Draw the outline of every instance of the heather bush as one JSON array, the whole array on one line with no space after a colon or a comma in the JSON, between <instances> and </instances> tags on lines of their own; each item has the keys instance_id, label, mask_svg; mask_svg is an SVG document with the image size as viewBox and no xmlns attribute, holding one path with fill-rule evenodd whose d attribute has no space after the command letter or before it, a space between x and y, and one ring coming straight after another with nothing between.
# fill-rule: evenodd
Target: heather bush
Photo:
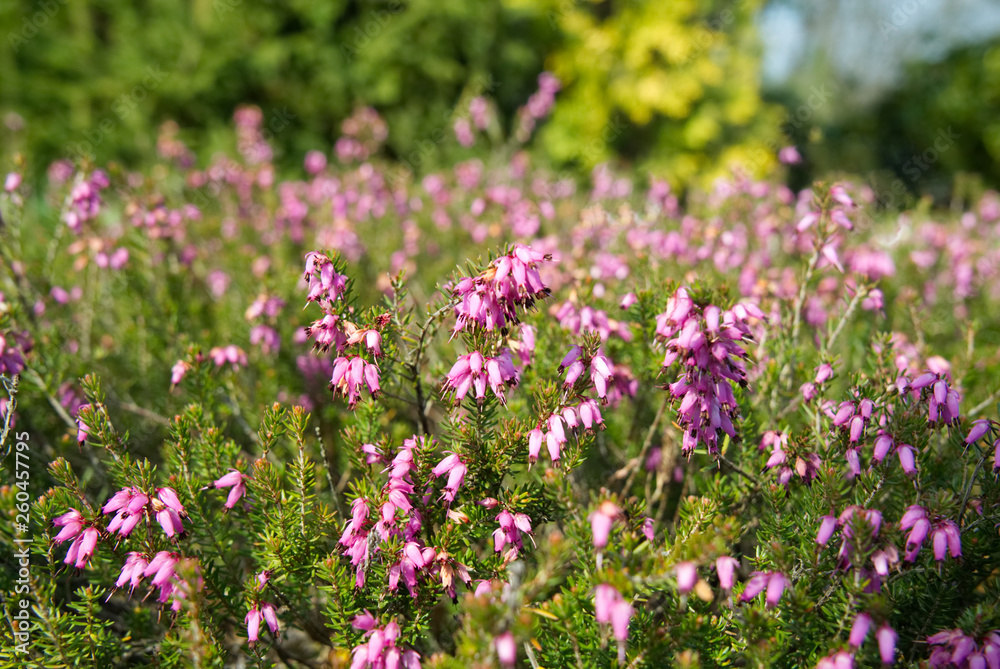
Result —
<instances>
[{"instance_id":1,"label":"heather bush","mask_svg":"<svg viewBox=\"0 0 1000 669\"><path fill-rule=\"evenodd\" d=\"M681 198L665 183L599 166L585 185L553 176L520 151L417 177L380 157L386 124L370 109L352 116L333 156L308 153L301 175L277 174L254 107L237 112L238 157L216 156L205 170L191 167L186 147L169 131L159 138L160 161L145 173L59 161L40 184L8 176L3 196L0 362L7 390L3 408L4 488L2 658L8 666L344 666L359 667L764 666L996 666L1000 663L998 489L1000 197L982 192L958 211L877 212L871 191L850 182L820 183L798 194L779 184L733 178ZM526 129L548 113L557 82L543 76L537 96L519 112ZM455 134L459 144L492 127L485 100Z\"/></svg>"}]
</instances>

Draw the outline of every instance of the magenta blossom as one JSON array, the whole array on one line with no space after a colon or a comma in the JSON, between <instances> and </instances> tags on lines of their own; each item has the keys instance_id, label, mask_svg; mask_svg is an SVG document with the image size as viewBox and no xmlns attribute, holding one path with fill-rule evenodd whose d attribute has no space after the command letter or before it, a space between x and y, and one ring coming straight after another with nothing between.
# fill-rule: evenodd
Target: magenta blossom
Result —
<instances>
[{"instance_id":1,"label":"magenta blossom","mask_svg":"<svg viewBox=\"0 0 1000 669\"><path fill-rule=\"evenodd\" d=\"M477 351L459 357L449 372L444 385L444 393L453 395L456 403L461 402L470 390L474 390L476 399L481 403L485 399L487 386L502 404L506 405L504 387L515 387L518 383L518 375L512 361L509 349L502 349L496 357L486 357Z\"/></svg>"},{"instance_id":2,"label":"magenta blossom","mask_svg":"<svg viewBox=\"0 0 1000 669\"><path fill-rule=\"evenodd\" d=\"M386 669L393 667L400 669L421 669L419 653L412 650L403 650L397 645L400 635L400 627L393 621L380 628L370 613L365 611L362 615L356 616L352 624L357 629L365 630L364 641L353 649L352 669L361 669L369 666L375 669Z\"/></svg>"},{"instance_id":3,"label":"magenta blossom","mask_svg":"<svg viewBox=\"0 0 1000 669\"><path fill-rule=\"evenodd\" d=\"M699 443L706 445L710 453L717 453L720 432L732 438L737 436L732 420L739 414L732 384L747 385L745 358L747 354L740 344L750 338L749 319L763 319L763 314L757 305L741 302L725 312L715 305L701 306L695 304L685 287L680 287L668 301L664 312L657 317L656 335L666 341L666 352L663 362L664 369L681 362L681 376L668 386L673 397L679 401L678 422L683 429L682 451L689 454Z\"/></svg>"},{"instance_id":4,"label":"magenta blossom","mask_svg":"<svg viewBox=\"0 0 1000 669\"><path fill-rule=\"evenodd\" d=\"M72 507L69 511L53 520L53 525L61 528L60 532L52 539L57 543L61 543L76 538L83 529L84 520L81 513Z\"/></svg>"},{"instance_id":5,"label":"magenta blossom","mask_svg":"<svg viewBox=\"0 0 1000 669\"><path fill-rule=\"evenodd\" d=\"M245 481L247 477L235 469L231 469L229 473L224 475L213 482L212 487L217 489L230 487L231 489L223 506L227 509L232 509L243 496L246 491Z\"/></svg>"},{"instance_id":6,"label":"magenta blossom","mask_svg":"<svg viewBox=\"0 0 1000 669\"><path fill-rule=\"evenodd\" d=\"M501 634L495 638L494 643L499 662L504 667L514 667L516 662L516 644L512 633L508 631Z\"/></svg>"},{"instance_id":7,"label":"magenta blossom","mask_svg":"<svg viewBox=\"0 0 1000 669\"><path fill-rule=\"evenodd\" d=\"M71 544L64 559L64 564L71 564L77 569L82 569L86 567L95 551L99 537L99 531L93 527L88 527L80 532L75 538Z\"/></svg>"},{"instance_id":8,"label":"magenta blossom","mask_svg":"<svg viewBox=\"0 0 1000 669\"><path fill-rule=\"evenodd\" d=\"M362 389L367 388L373 399L380 394L379 370L376 364L366 362L361 356L346 357L342 356L333 361L333 372L329 386L335 395L340 395L348 399L348 407L353 410L361 396Z\"/></svg>"},{"instance_id":9,"label":"magenta blossom","mask_svg":"<svg viewBox=\"0 0 1000 669\"><path fill-rule=\"evenodd\" d=\"M593 535L593 543L596 548L601 549L607 545L610 532L614 521L621 516L621 510L615 503L605 500L589 517Z\"/></svg>"},{"instance_id":10,"label":"magenta blossom","mask_svg":"<svg viewBox=\"0 0 1000 669\"><path fill-rule=\"evenodd\" d=\"M432 474L436 479L448 473L448 480L443 493L442 498L449 503L453 502L458 491L464 480L465 475L467 471L467 467L456 453L451 453L442 460L432 471Z\"/></svg>"},{"instance_id":11,"label":"magenta blossom","mask_svg":"<svg viewBox=\"0 0 1000 669\"><path fill-rule=\"evenodd\" d=\"M727 591L731 590L734 584L735 569L739 567L739 563L736 559L729 556L721 556L716 559L715 565L721 588Z\"/></svg>"},{"instance_id":12,"label":"magenta blossom","mask_svg":"<svg viewBox=\"0 0 1000 669\"><path fill-rule=\"evenodd\" d=\"M155 497L151 501L152 508L158 522L168 537L184 534L184 529L181 518L187 515L174 490L168 487L157 488Z\"/></svg>"},{"instance_id":13,"label":"magenta blossom","mask_svg":"<svg viewBox=\"0 0 1000 669\"><path fill-rule=\"evenodd\" d=\"M489 267L478 276L463 278L452 288L452 295L460 300L455 307L456 324L453 330L453 335L471 324L489 331L504 328L519 321L517 308L526 309L532 307L536 299L547 297L550 291L543 283L538 272L539 263L552 260L551 255L536 252L521 244L515 244L508 255L501 256L490 263Z\"/></svg>"},{"instance_id":14,"label":"magenta blossom","mask_svg":"<svg viewBox=\"0 0 1000 669\"><path fill-rule=\"evenodd\" d=\"M741 601L746 602L755 598L766 589L766 603L769 609L776 606L779 602L789 581L781 572L765 572L757 571L752 574L741 596Z\"/></svg>"},{"instance_id":15,"label":"magenta blossom","mask_svg":"<svg viewBox=\"0 0 1000 669\"><path fill-rule=\"evenodd\" d=\"M129 594L131 595L135 588L141 581L144 576L144 573L149 563L145 555L137 552L130 552L127 556L126 561L115 584L115 588L122 588L126 583L130 584Z\"/></svg>"},{"instance_id":16,"label":"magenta blossom","mask_svg":"<svg viewBox=\"0 0 1000 669\"><path fill-rule=\"evenodd\" d=\"M136 487L124 488L115 494L102 508L103 514L117 513L109 524L107 530L112 533L116 532L123 537L127 537L137 525L144 515L149 498Z\"/></svg>"}]
</instances>

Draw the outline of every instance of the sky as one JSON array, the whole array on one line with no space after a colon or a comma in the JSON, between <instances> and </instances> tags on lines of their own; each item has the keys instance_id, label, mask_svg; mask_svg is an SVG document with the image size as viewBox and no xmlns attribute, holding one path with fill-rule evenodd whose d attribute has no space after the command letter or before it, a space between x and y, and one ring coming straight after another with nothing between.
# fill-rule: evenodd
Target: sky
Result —
<instances>
[{"instance_id":1,"label":"sky","mask_svg":"<svg viewBox=\"0 0 1000 669\"><path fill-rule=\"evenodd\" d=\"M771 0L760 17L760 33L764 48L763 67L764 84L770 88L779 88L790 83L813 63L817 54L826 53L829 58L829 66L840 80L852 85L855 101L863 104L875 101L892 90L901 79L907 62L939 60L956 48L1000 38L1000 0Z\"/></svg>"}]
</instances>

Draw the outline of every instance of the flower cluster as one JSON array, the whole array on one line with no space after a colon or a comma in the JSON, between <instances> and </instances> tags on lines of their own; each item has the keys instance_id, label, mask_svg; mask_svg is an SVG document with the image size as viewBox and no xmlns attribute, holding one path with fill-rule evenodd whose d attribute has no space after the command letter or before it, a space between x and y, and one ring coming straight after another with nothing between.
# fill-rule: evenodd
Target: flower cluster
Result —
<instances>
[{"instance_id":1,"label":"flower cluster","mask_svg":"<svg viewBox=\"0 0 1000 669\"><path fill-rule=\"evenodd\" d=\"M347 276L337 273L333 263L327 256L317 252L308 252L306 256L306 267L303 275L308 287L307 302L319 302L327 311L330 304L342 297L346 289Z\"/></svg>"},{"instance_id":2,"label":"flower cluster","mask_svg":"<svg viewBox=\"0 0 1000 669\"><path fill-rule=\"evenodd\" d=\"M237 470L231 468L230 472L224 475L212 483L211 487L216 489L225 488L231 488L227 496L224 508L228 510L233 509L246 492L246 476Z\"/></svg>"},{"instance_id":3,"label":"flower cluster","mask_svg":"<svg viewBox=\"0 0 1000 669\"><path fill-rule=\"evenodd\" d=\"M367 666L376 669L421 669L420 655L412 649L402 650L396 643L400 636L400 628L394 620L383 627L379 627L373 615L366 610L361 614L356 616L352 622L354 628L364 631L364 641L353 649L351 669L362 669Z\"/></svg>"},{"instance_id":4,"label":"flower cluster","mask_svg":"<svg viewBox=\"0 0 1000 669\"><path fill-rule=\"evenodd\" d=\"M751 601L766 589L766 594L765 598L767 607L772 608L780 602L785 589L790 583L789 579L779 571L755 571L750 576L741 596L741 601L746 602Z\"/></svg>"},{"instance_id":5,"label":"flower cluster","mask_svg":"<svg viewBox=\"0 0 1000 669\"><path fill-rule=\"evenodd\" d=\"M0 374L11 376L19 374L25 367L24 354L30 351L32 347L31 341L26 333L10 332L6 333L0 332ZM0 292L0 303L3 303L3 296Z\"/></svg>"},{"instance_id":6,"label":"flower cluster","mask_svg":"<svg viewBox=\"0 0 1000 669\"><path fill-rule=\"evenodd\" d=\"M345 162L365 160L370 156L375 153L388 137L388 126L375 109L370 107L365 107L357 110L348 118L343 121L341 125L343 136L338 139L335 145L335 151L340 161Z\"/></svg>"},{"instance_id":7,"label":"flower cluster","mask_svg":"<svg viewBox=\"0 0 1000 669\"><path fill-rule=\"evenodd\" d=\"M978 638L964 633L961 629L953 629L939 632L927 638L927 643L934 647L930 656L929 663L930 667L956 667L964 669L993 669L1000 666L1000 630L993 630Z\"/></svg>"},{"instance_id":8,"label":"flower cluster","mask_svg":"<svg viewBox=\"0 0 1000 669\"><path fill-rule=\"evenodd\" d=\"M601 351L591 357L581 356L582 351L579 346L573 346L562 361L559 367L559 372L567 371L564 383L565 388L573 388L581 376L589 370L591 381L600 399L607 403L608 389L608 384L614 380L614 367L608 358Z\"/></svg>"},{"instance_id":9,"label":"flower cluster","mask_svg":"<svg viewBox=\"0 0 1000 669\"><path fill-rule=\"evenodd\" d=\"M558 463L561 457L562 446L567 443L567 430L572 431L580 429L591 430L595 428L603 428L603 419L600 408L595 400L587 399L574 406L566 406L560 411L553 413L528 434L528 447L529 465L537 462L543 443L545 444L550 458L553 463Z\"/></svg>"},{"instance_id":10,"label":"flower cluster","mask_svg":"<svg viewBox=\"0 0 1000 669\"><path fill-rule=\"evenodd\" d=\"M618 643L619 664L623 664L625 657L625 643L628 637L628 627L634 611L632 605L624 599L619 591L611 585L600 584L595 587L595 618L599 624L611 624L613 634Z\"/></svg>"},{"instance_id":11,"label":"flower cluster","mask_svg":"<svg viewBox=\"0 0 1000 669\"><path fill-rule=\"evenodd\" d=\"M538 90L529 99L525 106L520 109L518 113L519 124L516 135L517 139L522 142L527 141L534 129L537 121L546 117L555 103L555 94L561 89L561 84L556 76L548 72L542 72L538 78Z\"/></svg>"},{"instance_id":12,"label":"flower cluster","mask_svg":"<svg viewBox=\"0 0 1000 669\"><path fill-rule=\"evenodd\" d=\"M416 596L417 574L422 570L430 572L432 567L437 567L439 575L446 578L449 572L440 568L445 558L431 547L424 546L420 537L423 520L410 498L414 491L411 473L416 467L414 451L433 448L433 443L423 437L413 437L405 440L387 469L388 479L381 492L381 503L361 497L356 498L352 504L352 516L339 540L356 571L356 587L363 588L366 577L365 570L372 557L372 549L380 550L377 538L386 543L394 537L400 538L402 546L388 570L390 590L396 590L401 577L412 595ZM377 447L367 443L362 449L370 464L387 463L385 458ZM455 492L461 483L463 465L459 461L446 459L441 463L458 472L453 482ZM370 517L377 508L377 520ZM457 571L463 574L464 567Z\"/></svg>"},{"instance_id":13,"label":"flower cluster","mask_svg":"<svg viewBox=\"0 0 1000 669\"><path fill-rule=\"evenodd\" d=\"M238 371L241 366L246 366L248 361L246 354L242 349L234 345L228 345L224 347L213 347L209 352L209 356L217 367L222 367L228 364L232 365L234 369ZM176 373L176 364L174 370Z\"/></svg>"},{"instance_id":14,"label":"flower cluster","mask_svg":"<svg viewBox=\"0 0 1000 669\"><path fill-rule=\"evenodd\" d=\"M499 554L508 543L512 547L503 555L505 564L516 558L519 553L523 548L521 533L531 536L532 532L531 519L525 513L512 513L507 510L503 510L494 518L499 523L499 527L493 532L494 550Z\"/></svg>"},{"instance_id":15,"label":"flower cluster","mask_svg":"<svg viewBox=\"0 0 1000 669\"><path fill-rule=\"evenodd\" d=\"M919 505L911 505L900 520L900 529L909 531L906 541L906 548L905 559L909 562L915 561L927 536L931 536L935 559L940 562L945 559L947 553L953 558L959 558L962 554L960 529L955 521L941 516L936 516L932 519L925 508Z\"/></svg>"},{"instance_id":16,"label":"flower cluster","mask_svg":"<svg viewBox=\"0 0 1000 669\"><path fill-rule=\"evenodd\" d=\"M759 448L764 450L771 446L771 454L765 465L767 469L777 469L779 484L787 486L791 480L793 475L797 475L807 484L812 482L818 475L822 462L817 453L803 453L799 455L794 454L794 465L790 464L788 434L781 431L766 431L762 437Z\"/></svg>"},{"instance_id":17,"label":"flower cluster","mask_svg":"<svg viewBox=\"0 0 1000 669\"><path fill-rule=\"evenodd\" d=\"M333 373L328 388L334 392L348 399L348 408L353 409L361 397L362 390L366 387L373 398L378 396L380 392L379 370L376 364L368 362L361 356L341 356L333 361Z\"/></svg>"},{"instance_id":18,"label":"flower cluster","mask_svg":"<svg viewBox=\"0 0 1000 669\"><path fill-rule=\"evenodd\" d=\"M663 363L664 370L679 360L683 366L680 378L667 386L673 397L679 400L678 421L684 431L682 450L689 454L700 442L713 454L717 453L720 431L735 439L737 435L732 420L738 416L738 407L731 383L747 386L745 359L747 353L739 343L751 339L749 319L763 319L763 314L757 305L740 303L725 312L713 305L702 307L696 304L685 287L680 287L668 301L664 312L657 317L656 334L666 342L666 352Z\"/></svg>"},{"instance_id":19,"label":"flower cluster","mask_svg":"<svg viewBox=\"0 0 1000 669\"><path fill-rule=\"evenodd\" d=\"M876 640L878 644L881 659L884 664L890 664L894 663L896 643L898 639L898 634L887 622L883 622L876 632ZM861 613L855 619L848 640L849 645L856 650L863 645L873 622L871 615L867 613Z\"/></svg>"},{"instance_id":20,"label":"flower cluster","mask_svg":"<svg viewBox=\"0 0 1000 669\"><path fill-rule=\"evenodd\" d=\"M78 510L72 508L64 514L53 520L53 524L62 529L53 539L56 543L62 543L69 540L73 541L64 560L64 564L71 564L77 569L84 569L95 552L100 533L98 529L92 526L84 526L86 522Z\"/></svg>"},{"instance_id":21,"label":"flower cluster","mask_svg":"<svg viewBox=\"0 0 1000 669\"><path fill-rule=\"evenodd\" d=\"M515 244L511 252L492 261L485 271L475 277L461 278L452 289L452 295L460 301L455 305L456 324L453 330L453 335L471 325L477 325L485 330L504 329L519 322L517 308L531 308L535 300L546 296L551 292L544 284L538 272L538 263L553 260L551 255L533 251L527 245Z\"/></svg>"},{"instance_id":22,"label":"flower cluster","mask_svg":"<svg viewBox=\"0 0 1000 669\"><path fill-rule=\"evenodd\" d=\"M148 496L135 486L119 490L102 508L102 514L116 514L108 526L108 531L127 538L145 514L154 516L168 538L184 533L182 518L187 515L174 490L168 487L158 488L153 496Z\"/></svg>"},{"instance_id":23,"label":"flower cluster","mask_svg":"<svg viewBox=\"0 0 1000 669\"><path fill-rule=\"evenodd\" d=\"M81 232L83 223L96 218L100 211L102 203L100 191L110 186L106 173L102 170L95 170L88 178L84 178L82 174L78 176L68 197L62 219L70 229L77 233Z\"/></svg>"},{"instance_id":24,"label":"flower cluster","mask_svg":"<svg viewBox=\"0 0 1000 669\"><path fill-rule=\"evenodd\" d=\"M453 502L458 491L464 480L468 468L459 455L455 453L450 453L432 470L432 474L436 479L448 473L448 479L442 497L447 503Z\"/></svg>"},{"instance_id":25,"label":"flower cluster","mask_svg":"<svg viewBox=\"0 0 1000 669\"><path fill-rule=\"evenodd\" d=\"M476 398L480 403L485 399L487 386L503 405L507 405L503 387L515 387L518 382L518 373L514 366L509 349L503 348L496 357L486 357L477 351L459 357L447 375L443 390L444 394L454 396L455 404L460 403L470 390L474 390Z\"/></svg>"}]
</instances>

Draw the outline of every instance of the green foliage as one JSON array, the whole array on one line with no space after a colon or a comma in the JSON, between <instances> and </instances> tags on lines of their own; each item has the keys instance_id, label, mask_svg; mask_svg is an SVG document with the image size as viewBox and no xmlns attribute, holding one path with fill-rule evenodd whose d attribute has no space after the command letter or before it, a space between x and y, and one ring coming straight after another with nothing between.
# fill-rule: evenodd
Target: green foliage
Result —
<instances>
[{"instance_id":1,"label":"green foliage","mask_svg":"<svg viewBox=\"0 0 1000 669\"><path fill-rule=\"evenodd\" d=\"M551 56L551 68L566 87L552 120L543 131L542 144L558 161L573 161L588 169L621 153L676 185L696 181L706 184L734 169L758 177L775 168L775 151L764 144L777 133L778 108L761 102L758 75L757 45L752 23L757 2L720 3L689 0L681 2L636 2L610 7L607 3L552 0L543 3L508 1L513 6L523 6L545 16L561 32L559 48Z\"/></svg>"},{"instance_id":2,"label":"green foliage","mask_svg":"<svg viewBox=\"0 0 1000 669\"><path fill-rule=\"evenodd\" d=\"M357 105L374 105L392 125L389 147L398 155L407 156L422 142L440 143L439 135L450 137L454 108L464 94L489 93L510 113L531 91L551 34L539 21L505 8L499 1L378 0L280 3L267 0L203 0L192 3L108 1L76 2L20 0L0 7L0 34L5 35L0 57L0 113L16 112L25 128L20 134L4 128L13 146L30 152L39 167L64 156L142 163L155 149L156 127L167 120L177 121L190 145L204 157L228 146L227 126L237 105L252 101L264 110L266 129L281 152L284 165L300 165L300 156L309 148L330 148L340 133L340 123Z\"/></svg>"}]
</instances>

